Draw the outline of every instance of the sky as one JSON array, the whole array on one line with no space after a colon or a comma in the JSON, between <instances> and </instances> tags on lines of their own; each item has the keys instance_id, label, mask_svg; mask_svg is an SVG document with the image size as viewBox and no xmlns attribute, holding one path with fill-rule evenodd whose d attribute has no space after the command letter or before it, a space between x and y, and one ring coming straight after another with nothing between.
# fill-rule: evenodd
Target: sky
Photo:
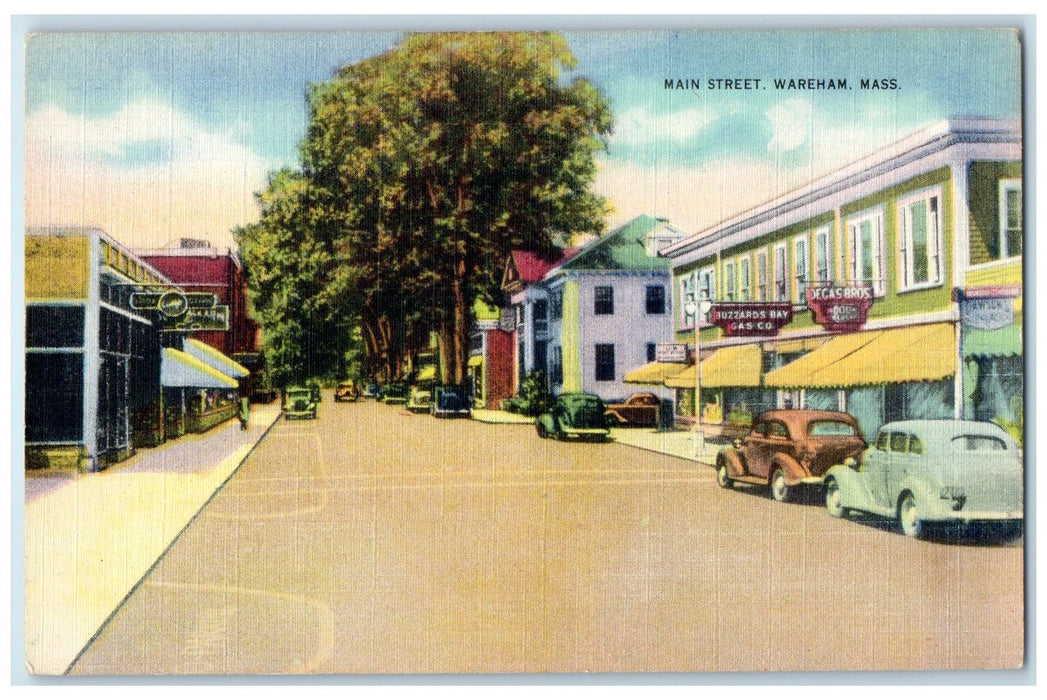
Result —
<instances>
[{"instance_id":1,"label":"sky","mask_svg":"<svg viewBox=\"0 0 1047 700\"><path fill-rule=\"evenodd\" d=\"M746 208L771 199L938 120L952 116L1018 118L1021 113L1021 47L1015 30L955 28L936 30L725 30L563 31L578 64L563 77L584 78L595 84L611 107L616 122L593 187L614 207L607 224L612 227L641 214L664 216L687 233L696 233ZM330 79L337 68L392 48L403 35L398 32L198 32L40 33L27 38L25 77L25 225L93 225L135 249L165 247L184 237L207 239L219 247L235 247L231 230L259 218L254 198L273 169L300 166L297 148L305 133L307 85ZM847 89L777 88L774 80L846 80ZM709 79L731 80L744 89L709 89ZM861 89L861 79L875 79L896 89Z\"/></svg>"}]
</instances>

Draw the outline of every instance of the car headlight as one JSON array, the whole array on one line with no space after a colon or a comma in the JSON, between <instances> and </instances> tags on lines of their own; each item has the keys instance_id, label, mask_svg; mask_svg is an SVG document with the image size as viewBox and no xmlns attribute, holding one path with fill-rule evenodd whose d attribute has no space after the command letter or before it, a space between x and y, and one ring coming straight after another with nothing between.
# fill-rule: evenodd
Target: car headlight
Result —
<instances>
[{"instance_id":1,"label":"car headlight","mask_svg":"<svg viewBox=\"0 0 1047 700\"><path fill-rule=\"evenodd\" d=\"M966 499L965 491L962 487L950 486L941 486L939 492L939 498L943 500L952 500L952 510L960 510L963 506Z\"/></svg>"}]
</instances>

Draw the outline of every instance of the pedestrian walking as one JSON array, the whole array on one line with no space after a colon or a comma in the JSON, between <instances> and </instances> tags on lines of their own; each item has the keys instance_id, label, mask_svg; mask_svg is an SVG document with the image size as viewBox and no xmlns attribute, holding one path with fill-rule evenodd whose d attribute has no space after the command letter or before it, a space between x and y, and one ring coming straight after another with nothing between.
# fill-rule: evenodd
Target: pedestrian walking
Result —
<instances>
[{"instance_id":1,"label":"pedestrian walking","mask_svg":"<svg viewBox=\"0 0 1047 700\"><path fill-rule=\"evenodd\" d=\"M239 418L241 430L247 430L250 415L249 400L246 396L240 399Z\"/></svg>"}]
</instances>

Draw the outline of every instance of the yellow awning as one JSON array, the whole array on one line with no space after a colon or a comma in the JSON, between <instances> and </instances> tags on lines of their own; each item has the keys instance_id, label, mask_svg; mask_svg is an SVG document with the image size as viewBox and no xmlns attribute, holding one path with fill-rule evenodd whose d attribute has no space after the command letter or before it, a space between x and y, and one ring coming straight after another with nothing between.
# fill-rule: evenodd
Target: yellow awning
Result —
<instances>
[{"instance_id":1,"label":"yellow awning","mask_svg":"<svg viewBox=\"0 0 1047 700\"><path fill-rule=\"evenodd\" d=\"M625 374L623 381L626 383L663 386L666 380L685 369L688 365L680 363L650 362Z\"/></svg>"},{"instance_id":2,"label":"yellow awning","mask_svg":"<svg viewBox=\"0 0 1047 700\"><path fill-rule=\"evenodd\" d=\"M484 364L484 360L483 355L474 355L469 358L467 362L467 366L471 367L475 367L480 366Z\"/></svg>"},{"instance_id":3,"label":"yellow awning","mask_svg":"<svg viewBox=\"0 0 1047 700\"><path fill-rule=\"evenodd\" d=\"M234 389L238 387L237 381L189 354L173 348L163 348L161 356L161 385L165 387L220 388Z\"/></svg>"},{"instance_id":4,"label":"yellow awning","mask_svg":"<svg viewBox=\"0 0 1047 700\"><path fill-rule=\"evenodd\" d=\"M766 349L769 351L784 354L809 352L819 347L825 343L827 339L824 337L814 337L816 338L794 339L785 339L766 344Z\"/></svg>"},{"instance_id":5,"label":"yellow awning","mask_svg":"<svg viewBox=\"0 0 1047 700\"><path fill-rule=\"evenodd\" d=\"M835 337L821 347L783 367L768 373L765 378L766 386L772 388L837 388L921 381L935 381L956 374L955 328L950 322L876 331L867 331Z\"/></svg>"},{"instance_id":6,"label":"yellow awning","mask_svg":"<svg viewBox=\"0 0 1047 700\"><path fill-rule=\"evenodd\" d=\"M191 355L220 372L234 378L247 377L251 373L245 367L211 346L198 340L190 338L185 341L184 352Z\"/></svg>"},{"instance_id":7,"label":"yellow awning","mask_svg":"<svg viewBox=\"0 0 1047 700\"><path fill-rule=\"evenodd\" d=\"M437 369L435 365L430 365L420 368L415 381L431 381L436 379L437 373Z\"/></svg>"},{"instance_id":8,"label":"yellow awning","mask_svg":"<svg viewBox=\"0 0 1047 700\"><path fill-rule=\"evenodd\" d=\"M759 387L762 368L762 353L759 344L744 345L720 348L707 358L701 361L701 388L740 387ZM670 387L687 389L695 387L695 372L693 364L666 380L665 384Z\"/></svg>"}]
</instances>

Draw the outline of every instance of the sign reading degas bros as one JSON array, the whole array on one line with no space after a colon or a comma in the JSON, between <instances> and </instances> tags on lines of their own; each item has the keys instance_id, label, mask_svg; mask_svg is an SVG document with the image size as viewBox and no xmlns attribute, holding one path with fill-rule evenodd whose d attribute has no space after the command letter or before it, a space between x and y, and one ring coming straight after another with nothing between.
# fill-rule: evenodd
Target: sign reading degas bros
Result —
<instances>
[{"instance_id":1,"label":"sign reading degas bros","mask_svg":"<svg viewBox=\"0 0 1047 700\"><path fill-rule=\"evenodd\" d=\"M792 321L792 305L787 302L721 302L712 304L709 316L709 321L723 329L725 336L760 336L777 335L781 327Z\"/></svg>"},{"instance_id":2,"label":"sign reading degas bros","mask_svg":"<svg viewBox=\"0 0 1047 700\"><path fill-rule=\"evenodd\" d=\"M873 291L870 285L825 285L809 287L807 291L807 300L815 322L825 327L827 331L834 333L842 333L860 331L867 319L868 311L873 302Z\"/></svg>"}]
</instances>

